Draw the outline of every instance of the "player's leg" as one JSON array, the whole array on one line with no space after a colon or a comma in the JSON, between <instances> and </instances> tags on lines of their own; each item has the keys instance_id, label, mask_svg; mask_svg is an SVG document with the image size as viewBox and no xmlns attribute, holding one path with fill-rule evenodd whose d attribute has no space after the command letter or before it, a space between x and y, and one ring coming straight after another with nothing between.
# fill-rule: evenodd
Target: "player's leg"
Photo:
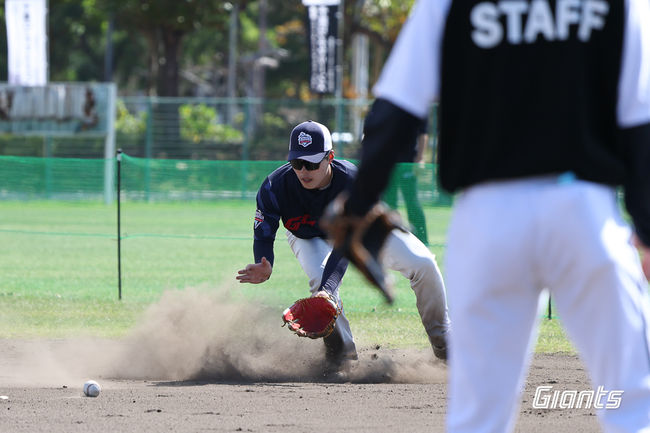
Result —
<instances>
[{"instance_id":1,"label":"player's leg","mask_svg":"<svg viewBox=\"0 0 650 433\"><path fill-rule=\"evenodd\" d=\"M309 279L310 290L313 295L320 287L323 269L331 251L331 246L322 239L318 238L308 239L300 239L287 231L287 239L290 246L299 263ZM357 359L356 346L351 331L349 322L345 314L339 294L339 286L332 293L335 297L341 309L341 313L337 319L333 333L324 339L324 343L326 348L326 356L329 362L338 363L347 359Z\"/></svg>"},{"instance_id":2,"label":"player's leg","mask_svg":"<svg viewBox=\"0 0 650 433\"><path fill-rule=\"evenodd\" d=\"M457 198L448 236L448 245L446 253L446 282L448 290L450 316L453 323L450 341L447 426L449 432L460 433L510 432L515 424L522 389L536 335L539 295L531 261L530 249L534 238L527 192L493 185L472 188Z\"/></svg>"},{"instance_id":3,"label":"player's leg","mask_svg":"<svg viewBox=\"0 0 650 433\"><path fill-rule=\"evenodd\" d=\"M388 236L381 253L381 259L388 268L398 271L405 277L410 280L410 284L415 293L417 307L423 324L437 356L441 358L446 358L446 335L449 330L450 324L448 314L445 286L434 256L426 246L416 237L412 234L403 232L399 230L393 230Z\"/></svg>"},{"instance_id":4,"label":"player's leg","mask_svg":"<svg viewBox=\"0 0 650 433\"><path fill-rule=\"evenodd\" d=\"M648 299L647 285L642 274L636 251L630 243L630 230L620 217L613 189L585 182L578 182L561 189L554 202L555 212L547 218L551 222L540 259L546 264L545 274L552 291L559 316L589 370L595 392L601 388L608 393L600 398L603 405L617 406L617 396L610 391L625 391L620 397L620 407L599 410L598 414L605 432L650 432L650 303ZM558 268L557 262L567 264Z\"/></svg>"},{"instance_id":5,"label":"player's leg","mask_svg":"<svg viewBox=\"0 0 650 433\"><path fill-rule=\"evenodd\" d=\"M397 175L399 164L398 164L392 174L388 185L382 196L382 200L392 209L397 209L398 205L398 197L399 179Z\"/></svg>"},{"instance_id":6,"label":"player's leg","mask_svg":"<svg viewBox=\"0 0 650 433\"><path fill-rule=\"evenodd\" d=\"M417 194L417 178L412 166L405 166L400 177L401 184L400 184L402 193L405 201L407 212L409 222L413 228L413 233L426 245L428 245L428 239L425 216Z\"/></svg>"}]
</instances>

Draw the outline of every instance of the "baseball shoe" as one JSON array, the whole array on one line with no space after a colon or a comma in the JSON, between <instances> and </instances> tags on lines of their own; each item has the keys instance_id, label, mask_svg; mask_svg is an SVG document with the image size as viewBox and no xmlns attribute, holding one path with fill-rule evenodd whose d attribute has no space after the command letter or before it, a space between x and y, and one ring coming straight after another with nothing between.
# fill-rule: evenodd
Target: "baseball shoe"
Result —
<instances>
[{"instance_id":1,"label":"baseball shoe","mask_svg":"<svg viewBox=\"0 0 650 433\"><path fill-rule=\"evenodd\" d=\"M434 354L439 360L443 361L447 361L447 345L445 337L429 337Z\"/></svg>"},{"instance_id":2,"label":"baseball shoe","mask_svg":"<svg viewBox=\"0 0 650 433\"><path fill-rule=\"evenodd\" d=\"M355 347L345 349L343 341L338 333L334 332L324 339L325 347L325 363L323 371L323 377L326 382L345 382L347 377L347 372L350 368L351 362L359 359Z\"/></svg>"},{"instance_id":3,"label":"baseball shoe","mask_svg":"<svg viewBox=\"0 0 650 433\"><path fill-rule=\"evenodd\" d=\"M325 353L326 363L334 365L340 364L348 360L357 360L358 358L354 344L347 348L345 346L342 338L336 329L328 336L323 339L325 347Z\"/></svg>"},{"instance_id":4,"label":"baseball shoe","mask_svg":"<svg viewBox=\"0 0 650 433\"><path fill-rule=\"evenodd\" d=\"M359 360L356 351L347 352L339 351L326 350L325 361L326 366L325 369L327 371L340 371L342 370L353 361Z\"/></svg>"},{"instance_id":5,"label":"baseball shoe","mask_svg":"<svg viewBox=\"0 0 650 433\"><path fill-rule=\"evenodd\" d=\"M445 346L431 346L433 347L433 351L435 356L442 361L447 361L447 347Z\"/></svg>"},{"instance_id":6,"label":"baseball shoe","mask_svg":"<svg viewBox=\"0 0 650 433\"><path fill-rule=\"evenodd\" d=\"M353 362L359 359L356 353L342 354L336 356L326 357L325 363L322 376L325 382L344 383L348 380L349 373L352 368Z\"/></svg>"}]
</instances>

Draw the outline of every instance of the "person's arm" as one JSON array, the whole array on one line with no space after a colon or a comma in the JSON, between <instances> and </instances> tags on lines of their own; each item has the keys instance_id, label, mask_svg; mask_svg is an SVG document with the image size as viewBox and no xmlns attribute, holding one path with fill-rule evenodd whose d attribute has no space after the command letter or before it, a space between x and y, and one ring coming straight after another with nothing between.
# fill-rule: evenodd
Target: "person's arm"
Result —
<instances>
[{"instance_id":1,"label":"person's arm","mask_svg":"<svg viewBox=\"0 0 650 433\"><path fill-rule=\"evenodd\" d=\"M348 260L343 257L338 251L334 250L330 255L324 269L321 281L321 285L318 292L324 291L331 295L339 285L347 269L348 264Z\"/></svg>"},{"instance_id":2,"label":"person's arm","mask_svg":"<svg viewBox=\"0 0 650 433\"><path fill-rule=\"evenodd\" d=\"M650 175L648 175L650 168L650 123L644 126L630 129L623 132L623 136L628 138L624 144L627 150L626 179L624 186L626 207L632 219L635 230L635 244L639 251L643 270L646 277L650 281Z\"/></svg>"},{"instance_id":3,"label":"person's arm","mask_svg":"<svg viewBox=\"0 0 650 433\"><path fill-rule=\"evenodd\" d=\"M269 279L272 273L272 268L274 261L274 257L273 246L280 219L279 207L274 195L270 188L270 184L268 178L262 185L257 196L257 207L254 224L254 239L253 243L254 263L248 265L243 269L239 270L236 278L241 283L246 283L259 284Z\"/></svg>"},{"instance_id":4,"label":"person's arm","mask_svg":"<svg viewBox=\"0 0 650 433\"><path fill-rule=\"evenodd\" d=\"M642 268L647 280L650 280L650 248L642 243L636 235L634 238L634 243L639 251Z\"/></svg>"},{"instance_id":5,"label":"person's arm","mask_svg":"<svg viewBox=\"0 0 650 433\"><path fill-rule=\"evenodd\" d=\"M412 147L416 140L418 125L422 120L397 106L387 100L379 98L373 104L364 124L364 137L362 143L362 155L358 173L350 192L350 196L345 209L353 215L363 215L378 201L381 194L386 188L390 178L390 174L396 163L399 153L405 151L399 147L404 143L409 143Z\"/></svg>"},{"instance_id":6,"label":"person's arm","mask_svg":"<svg viewBox=\"0 0 650 433\"><path fill-rule=\"evenodd\" d=\"M650 127L650 122L648 124L626 129L621 132L625 152L626 168L626 177L624 185L626 207L634 223L636 234L641 244L650 249L650 174Z\"/></svg>"},{"instance_id":7,"label":"person's arm","mask_svg":"<svg viewBox=\"0 0 650 433\"><path fill-rule=\"evenodd\" d=\"M650 28L646 25L650 20L650 3L642 0L629 1L629 6L626 10L627 15L618 95L617 118L620 129L619 136L619 146L623 152L626 169L626 177L624 183L625 205L633 221L636 233L636 244L642 256L643 266L646 277L650 280L650 174L650 91L650 73Z\"/></svg>"}]
</instances>

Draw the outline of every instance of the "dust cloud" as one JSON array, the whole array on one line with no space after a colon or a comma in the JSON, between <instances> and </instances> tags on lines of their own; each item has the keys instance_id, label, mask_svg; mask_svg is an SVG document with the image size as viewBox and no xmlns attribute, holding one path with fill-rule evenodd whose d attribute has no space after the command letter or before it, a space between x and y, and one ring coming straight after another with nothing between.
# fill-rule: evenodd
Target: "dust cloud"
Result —
<instances>
[{"instance_id":1,"label":"dust cloud","mask_svg":"<svg viewBox=\"0 0 650 433\"><path fill-rule=\"evenodd\" d=\"M0 348L4 354L0 359L0 383L32 385L57 385L94 378L121 380L245 382L341 382L364 383L443 383L446 377L446 367L435 359L430 351L400 350L377 348L359 348L359 360L351 363L337 375L324 375L324 350L322 341L299 338L281 326L281 311L231 297L228 290L189 289L165 292L159 301L149 307L131 333L120 340L86 339L0 341Z\"/></svg>"},{"instance_id":2,"label":"dust cloud","mask_svg":"<svg viewBox=\"0 0 650 433\"><path fill-rule=\"evenodd\" d=\"M192 289L182 291L166 292L158 302L147 310L141 323L123 342L122 352L118 358L111 374L118 378L141 378L182 380L197 379L246 381L271 380L299 380L303 377L312 377L319 368L317 363L323 356L323 342L299 338L281 327L282 322L280 312L230 298L226 291L211 293Z\"/></svg>"}]
</instances>

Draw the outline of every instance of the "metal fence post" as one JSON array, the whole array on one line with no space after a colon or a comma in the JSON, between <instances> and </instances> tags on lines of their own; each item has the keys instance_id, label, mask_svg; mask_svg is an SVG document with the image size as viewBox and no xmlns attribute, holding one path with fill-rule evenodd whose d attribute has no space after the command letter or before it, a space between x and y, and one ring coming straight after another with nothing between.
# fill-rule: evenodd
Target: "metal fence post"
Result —
<instances>
[{"instance_id":1,"label":"metal fence post","mask_svg":"<svg viewBox=\"0 0 650 433\"><path fill-rule=\"evenodd\" d=\"M144 188L145 200L149 202L150 196L151 172L151 159L153 156L153 114L152 99L150 96L147 100L147 114L145 138L145 159L146 157L144 180Z\"/></svg>"},{"instance_id":2,"label":"metal fence post","mask_svg":"<svg viewBox=\"0 0 650 433\"><path fill-rule=\"evenodd\" d=\"M117 164L117 232L117 260L118 282L118 299L121 300L122 298L121 270L121 170L122 152L121 148L117 150L117 158L116 156Z\"/></svg>"}]
</instances>

